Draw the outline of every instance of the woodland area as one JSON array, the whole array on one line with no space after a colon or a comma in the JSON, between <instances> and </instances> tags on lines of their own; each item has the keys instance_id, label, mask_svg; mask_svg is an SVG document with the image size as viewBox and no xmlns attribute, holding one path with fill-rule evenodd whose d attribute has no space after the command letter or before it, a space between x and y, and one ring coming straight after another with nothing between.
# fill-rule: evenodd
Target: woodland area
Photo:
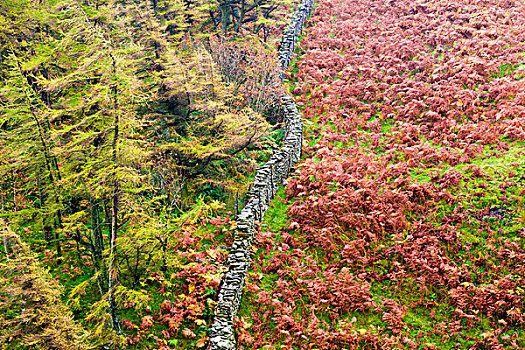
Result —
<instances>
[{"instance_id":1,"label":"woodland area","mask_svg":"<svg viewBox=\"0 0 525 350\"><path fill-rule=\"evenodd\" d=\"M203 348L215 304L214 298L220 279L220 267L229 247L236 213L244 202L257 165L267 159L284 135L278 103L282 85L275 50L294 3L286 1L30 1L8 0L0 2L0 110L0 193L2 248L0 303L0 341L5 349L123 347L133 348L194 346ZM155 315L168 311L163 318Z\"/></svg>"},{"instance_id":2,"label":"woodland area","mask_svg":"<svg viewBox=\"0 0 525 350\"><path fill-rule=\"evenodd\" d=\"M299 0L0 0L0 307L0 349L213 349L210 336L229 260L238 233L239 214L248 204L260 171L290 136L282 101L293 100L304 120L301 158L270 202L265 215L256 216L254 237L247 248L251 261L241 293L240 308L233 321L237 349L291 350L366 349L524 349L525 340L525 3L515 0L316 0L290 65L284 72L279 52L284 34Z\"/></svg>"}]
</instances>

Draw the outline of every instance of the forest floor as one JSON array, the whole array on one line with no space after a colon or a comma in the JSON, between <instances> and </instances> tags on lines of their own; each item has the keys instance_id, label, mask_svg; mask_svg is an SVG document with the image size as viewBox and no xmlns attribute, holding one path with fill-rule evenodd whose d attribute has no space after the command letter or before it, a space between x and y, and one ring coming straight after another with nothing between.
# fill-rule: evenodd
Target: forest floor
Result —
<instances>
[{"instance_id":1,"label":"forest floor","mask_svg":"<svg viewBox=\"0 0 525 350\"><path fill-rule=\"evenodd\" d=\"M303 160L285 188L272 203L256 242L253 269L249 276L238 323L241 348L288 349L401 349L520 349L525 347L525 170L525 36L523 3L511 1L320 1L299 47L300 54L289 76L290 88L302 109L306 127Z\"/></svg>"}]
</instances>

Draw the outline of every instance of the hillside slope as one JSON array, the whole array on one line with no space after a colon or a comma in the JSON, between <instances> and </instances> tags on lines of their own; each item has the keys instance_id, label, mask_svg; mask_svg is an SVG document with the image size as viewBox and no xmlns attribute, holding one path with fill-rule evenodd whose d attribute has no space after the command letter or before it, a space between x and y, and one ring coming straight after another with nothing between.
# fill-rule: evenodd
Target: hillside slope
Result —
<instances>
[{"instance_id":1,"label":"hillside slope","mask_svg":"<svg viewBox=\"0 0 525 350\"><path fill-rule=\"evenodd\" d=\"M285 349L401 349L508 349L525 347L525 264L524 164L525 160L525 49L524 4L517 1L327 1L319 1L307 34L301 42L302 55L289 75L290 86L304 112L306 130L303 160L281 196L273 202L258 237L253 269L238 319L239 341L244 348Z\"/></svg>"}]
</instances>

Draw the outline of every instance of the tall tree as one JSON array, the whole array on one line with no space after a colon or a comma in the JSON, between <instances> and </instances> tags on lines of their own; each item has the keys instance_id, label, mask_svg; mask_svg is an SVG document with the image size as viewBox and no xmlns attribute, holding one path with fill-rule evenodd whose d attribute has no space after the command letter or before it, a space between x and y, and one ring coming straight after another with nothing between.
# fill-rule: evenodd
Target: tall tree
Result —
<instances>
[{"instance_id":1,"label":"tall tree","mask_svg":"<svg viewBox=\"0 0 525 350\"><path fill-rule=\"evenodd\" d=\"M123 307L142 307L149 297L141 290L150 273L169 274L177 263L176 253L171 252L174 230L181 230L192 213L208 206L212 192L217 189L225 193L234 193L244 188L255 165L253 154L270 127L241 85L244 78L258 75L248 69L243 70L240 78L228 79L216 52L227 39L197 35L197 28L210 27L209 16L219 17L217 3L192 1L173 2L140 0L132 1L71 1L56 0L47 2L11 1L2 2L0 37L1 50L0 115L0 215L42 254L51 247L64 258L56 263L68 270L72 265L87 275L69 291L70 304L94 331L99 343L120 342L124 333L121 317ZM239 57L250 57L250 44L238 46L242 52ZM4 250L11 256L6 238ZM87 305L89 312L77 310ZM220 208L213 201L209 208ZM84 300L84 293L89 293L89 300ZM263 47L261 40L252 42Z\"/></svg>"}]
</instances>

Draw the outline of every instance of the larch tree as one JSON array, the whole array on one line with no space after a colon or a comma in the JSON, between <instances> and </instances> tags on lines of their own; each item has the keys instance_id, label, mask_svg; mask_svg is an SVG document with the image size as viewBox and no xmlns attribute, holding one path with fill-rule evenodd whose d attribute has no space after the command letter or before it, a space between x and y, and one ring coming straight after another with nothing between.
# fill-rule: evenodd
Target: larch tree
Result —
<instances>
[{"instance_id":1,"label":"larch tree","mask_svg":"<svg viewBox=\"0 0 525 350\"><path fill-rule=\"evenodd\" d=\"M0 194L0 215L21 238L35 248L35 252L61 258L49 264L83 272L83 280L68 283L67 296L71 310L91 328L95 344L120 343L126 335L121 322L126 308L143 309L151 298L142 288L151 274L169 275L180 269L177 251L170 251L175 241L174 234L203 210L216 210L222 206L206 197L204 189L217 188L230 193L246 190L250 173L255 169L254 152L268 134L270 126L261 113L266 107L260 94L254 98L249 90L261 92L275 89L271 76L275 63L268 57L259 61L260 70L248 68L263 51L250 51L253 44L263 50L264 40L255 39L245 44L234 44L229 32L248 33L256 22L230 17L237 27L229 25L225 33L218 30L223 19L219 2L142 0L42 1L35 2L6 0L0 4ZM246 5L242 16L264 18L263 9L272 2L228 3L235 8ZM2 240L6 259L14 255L10 235ZM227 61L238 48L236 67L226 67Z\"/></svg>"},{"instance_id":2,"label":"larch tree","mask_svg":"<svg viewBox=\"0 0 525 350\"><path fill-rule=\"evenodd\" d=\"M4 220L0 219L0 234L5 242L4 247L8 259L0 264L0 280L3 296L0 302L0 322L3 326L0 332L0 343L13 342L18 346L42 349L72 349L81 350L91 348L88 341L89 333L74 321L72 313L60 298L63 289L41 265L36 254L13 232Z\"/></svg>"}]
</instances>

